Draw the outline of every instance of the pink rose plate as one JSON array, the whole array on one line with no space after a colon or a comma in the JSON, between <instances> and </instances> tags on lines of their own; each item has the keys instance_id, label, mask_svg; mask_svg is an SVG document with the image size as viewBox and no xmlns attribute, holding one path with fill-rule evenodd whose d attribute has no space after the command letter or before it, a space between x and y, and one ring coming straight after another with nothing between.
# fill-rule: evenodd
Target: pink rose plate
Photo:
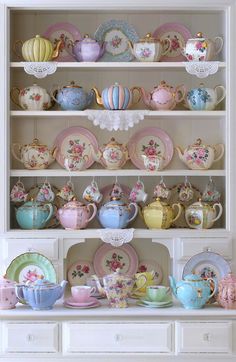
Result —
<instances>
[{"instance_id":1,"label":"pink rose plate","mask_svg":"<svg viewBox=\"0 0 236 362\"><path fill-rule=\"evenodd\" d=\"M67 276L68 276L68 280L71 286L78 285L85 285L86 283L86 279L91 276L94 272L93 266L91 262L82 260L77 260L76 262L71 265L68 269Z\"/></svg>"}]
</instances>

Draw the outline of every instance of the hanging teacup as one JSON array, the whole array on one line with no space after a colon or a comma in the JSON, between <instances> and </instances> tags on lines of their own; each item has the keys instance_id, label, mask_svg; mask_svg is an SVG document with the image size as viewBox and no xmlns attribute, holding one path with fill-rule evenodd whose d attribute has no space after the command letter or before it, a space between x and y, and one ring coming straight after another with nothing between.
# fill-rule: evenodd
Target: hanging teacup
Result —
<instances>
[{"instance_id":1,"label":"hanging teacup","mask_svg":"<svg viewBox=\"0 0 236 362\"><path fill-rule=\"evenodd\" d=\"M169 199L169 198L171 194L171 190L165 184L163 179L161 179L161 181L155 186L154 191L154 197L156 198L165 199Z\"/></svg>"},{"instance_id":2,"label":"hanging teacup","mask_svg":"<svg viewBox=\"0 0 236 362\"><path fill-rule=\"evenodd\" d=\"M111 199L116 198L121 198L123 194L123 191L120 185L119 185L116 181L113 185L112 189L110 193L110 197Z\"/></svg>"},{"instance_id":3,"label":"hanging teacup","mask_svg":"<svg viewBox=\"0 0 236 362\"><path fill-rule=\"evenodd\" d=\"M140 202L146 202L148 195L145 191L144 185L142 181L138 179L131 191L129 195L129 200L133 202L139 203Z\"/></svg>"},{"instance_id":4,"label":"hanging teacup","mask_svg":"<svg viewBox=\"0 0 236 362\"><path fill-rule=\"evenodd\" d=\"M45 202L53 202L55 198L55 195L53 191L52 190L51 186L49 182L45 181L41 187L40 188L38 193L36 197L36 201Z\"/></svg>"},{"instance_id":5,"label":"hanging teacup","mask_svg":"<svg viewBox=\"0 0 236 362\"><path fill-rule=\"evenodd\" d=\"M216 188L216 186L214 182L211 177L210 177L208 182L203 193L202 197L202 201L207 202L219 202L220 200L221 194Z\"/></svg>"},{"instance_id":6,"label":"hanging teacup","mask_svg":"<svg viewBox=\"0 0 236 362\"><path fill-rule=\"evenodd\" d=\"M192 186L190 182L186 180L180 187L179 192L179 201L183 202L187 202L193 199L194 195L194 190L193 192Z\"/></svg>"},{"instance_id":7,"label":"hanging teacup","mask_svg":"<svg viewBox=\"0 0 236 362\"><path fill-rule=\"evenodd\" d=\"M57 195L58 196L62 198L62 199L66 201L70 201L77 196L75 195L74 191L74 187L72 182L70 181L68 181L61 189Z\"/></svg>"},{"instance_id":8,"label":"hanging teacup","mask_svg":"<svg viewBox=\"0 0 236 362\"><path fill-rule=\"evenodd\" d=\"M103 196L100 192L97 184L96 181L93 180L90 185L88 185L85 189L83 193L83 199L89 202L94 202L98 203L102 201Z\"/></svg>"},{"instance_id":9,"label":"hanging teacup","mask_svg":"<svg viewBox=\"0 0 236 362\"><path fill-rule=\"evenodd\" d=\"M24 185L19 179L14 185L10 193L10 197L11 201L15 203L24 202L26 201L28 194L29 193L26 193Z\"/></svg>"}]
</instances>

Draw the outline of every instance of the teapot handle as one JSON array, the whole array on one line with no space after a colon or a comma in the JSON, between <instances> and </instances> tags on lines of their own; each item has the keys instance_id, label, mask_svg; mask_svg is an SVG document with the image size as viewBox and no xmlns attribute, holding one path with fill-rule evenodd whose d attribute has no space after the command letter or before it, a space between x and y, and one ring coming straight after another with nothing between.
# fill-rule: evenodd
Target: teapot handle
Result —
<instances>
[{"instance_id":1,"label":"teapot handle","mask_svg":"<svg viewBox=\"0 0 236 362\"><path fill-rule=\"evenodd\" d=\"M13 87L10 92L10 97L13 103L17 105L19 108L23 109L20 104L19 101L20 89L17 87ZM16 94L16 98L15 96ZM18 98L18 102L17 100Z\"/></svg>"},{"instance_id":2,"label":"teapot handle","mask_svg":"<svg viewBox=\"0 0 236 362\"><path fill-rule=\"evenodd\" d=\"M50 95L53 100L58 104L60 105L60 104L56 98L56 92L60 91L62 89L58 86L60 85L55 85L51 88L50 93Z\"/></svg>"},{"instance_id":3,"label":"teapot handle","mask_svg":"<svg viewBox=\"0 0 236 362\"><path fill-rule=\"evenodd\" d=\"M24 298L23 293L23 289L22 289L24 285L16 285L15 288L15 292L18 299L21 303L26 304L27 304Z\"/></svg>"},{"instance_id":4,"label":"teapot handle","mask_svg":"<svg viewBox=\"0 0 236 362\"><path fill-rule=\"evenodd\" d=\"M215 106L219 104L225 97L226 95L226 91L224 87L225 86L219 85L215 87L214 90L217 96L217 100ZM221 92L219 93L218 94L218 89Z\"/></svg>"},{"instance_id":5,"label":"teapot handle","mask_svg":"<svg viewBox=\"0 0 236 362\"><path fill-rule=\"evenodd\" d=\"M141 89L140 87L137 86L133 87L130 89L134 100L134 91L137 91L138 93L138 99L137 97L136 101L132 101L132 105L134 105L138 103L139 103L140 100L142 96Z\"/></svg>"},{"instance_id":6,"label":"teapot handle","mask_svg":"<svg viewBox=\"0 0 236 362\"><path fill-rule=\"evenodd\" d=\"M165 55L170 51L172 44L171 40L169 38L165 38L162 40L162 44L168 43L168 45L165 49L163 45L163 50L161 54L161 56L164 56Z\"/></svg>"},{"instance_id":7,"label":"teapot handle","mask_svg":"<svg viewBox=\"0 0 236 362\"><path fill-rule=\"evenodd\" d=\"M184 100L186 93L186 87L184 85L180 85L176 87L174 94L174 98L176 102L176 103L180 103L183 99Z\"/></svg>"},{"instance_id":8,"label":"teapot handle","mask_svg":"<svg viewBox=\"0 0 236 362\"><path fill-rule=\"evenodd\" d=\"M222 49L223 47L223 39L221 37L217 36L218 37L215 37L213 41L215 45L216 49L215 55L218 55ZM218 42L218 47L217 45Z\"/></svg>"},{"instance_id":9,"label":"teapot handle","mask_svg":"<svg viewBox=\"0 0 236 362\"><path fill-rule=\"evenodd\" d=\"M136 279L140 280L140 279L142 280L143 278L143 283L138 287L132 289L132 294L134 294L138 291L144 287L147 282L147 277L145 275L141 275Z\"/></svg>"},{"instance_id":10,"label":"teapot handle","mask_svg":"<svg viewBox=\"0 0 236 362\"><path fill-rule=\"evenodd\" d=\"M49 214L45 221L45 224L49 221L52 216L54 212L54 209L51 203L46 203L48 204L44 204L44 206L49 208Z\"/></svg>"},{"instance_id":11,"label":"teapot handle","mask_svg":"<svg viewBox=\"0 0 236 362\"><path fill-rule=\"evenodd\" d=\"M178 212L174 219L173 218L172 223L176 221L180 216L182 211L182 206L178 203L179 204L176 203L172 204L172 206L171 206L174 211L175 206L176 207L178 208Z\"/></svg>"},{"instance_id":12,"label":"teapot handle","mask_svg":"<svg viewBox=\"0 0 236 362\"><path fill-rule=\"evenodd\" d=\"M14 143L11 148L12 153L15 159L19 161L20 162L22 162L22 160L20 159L15 151L16 147L17 147L19 153L21 149L21 145L18 143Z\"/></svg>"},{"instance_id":13,"label":"teapot handle","mask_svg":"<svg viewBox=\"0 0 236 362\"><path fill-rule=\"evenodd\" d=\"M217 280L212 278L207 278L207 282L208 280L210 284L210 281L213 281L214 285L214 290L213 291L208 298L208 300L215 295L216 291L217 293L218 284Z\"/></svg>"},{"instance_id":14,"label":"teapot handle","mask_svg":"<svg viewBox=\"0 0 236 362\"><path fill-rule=\"evenodd\" d=\"M212 222L214 222L218 220L221 216L223 211L223 208L221 204L219 203L215 203L213 206L213 208L216 212L216 208L218 205L219 209L219 212L217 216L213 219L212 218Z\"/></svg>"},{"instance_id":15,"label":"teapot handle","mask_svg":"<svg viewBox=\"0 0 236 362\"><path fill-rule=\"evenodd\" d=\"M129 224L132 220L134 220L137 215L139 209L138 208L138 207L136 203L132 203L132 202L128 205L130 206L128 207L133 206L135 210L134 214L128 221Z\"/></svg>"},{"instance_id":16,"label":"teapot handle","mask_svg":"<svg viewBox=\"0 0 236 362\"><path fill-rule=\"evenodd\" d=\"M23 41L22 40L19 40L15 41L15 42L13 46L13 50L14 54L18 57L16 58L22 59L22 55L19 53L19 45L21 45L21 49L23 45Z\"/></svg>"},{"instance_id":17,"label":"teapot handle","mask_svg":"<svg viewBox=\"0 0 236 362\"><path fill-rule=\"evenodd\" d=\"M90 202L87 206L88 208L91 207L93 208L93 212L89 219L86 221L88 222L92 220L95 216L97 211L97 208L95 204L91 203Z\"/></svg>"},{"instance_id":18,"label":"teapot handle","mask_svg":"<svg viewBox=\"0 0 236 362\"><path fill-rule=\"evenodd\" d=\"M213 163L214 163L218 161L223 157L224 153L224 145L220 143L218 145L217 143L214 147L215 155L218 153L219 153L218 157L214 158ZM217 152L218 151L220 152Z\"/></svg>"}]
</instances>

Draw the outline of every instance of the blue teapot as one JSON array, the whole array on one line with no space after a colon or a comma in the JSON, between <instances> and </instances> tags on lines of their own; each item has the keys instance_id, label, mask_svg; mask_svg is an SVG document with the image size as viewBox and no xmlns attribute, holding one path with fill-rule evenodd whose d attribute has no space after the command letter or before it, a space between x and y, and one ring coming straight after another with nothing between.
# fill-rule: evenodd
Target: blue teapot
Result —
<instances>
[{"instance_id":1,"label":"blue teapot","mask_svg":"<svg viewBox=\"0 0 236 362\"><path fill-rule=\"evenodd\" d=\"M101 207L98 211L98 218L101 225L105 228L120 229L125 228L133 220L134 220L137 215L138 211L138 207L136 203L132 203L127 204L118 197L112 197L110 201L101 206Z\"/></svg>"},{"instance_id":2,"label":"blue teapot","mask_svg":"<svg viewBox=\"0 0 236 362\"><path fill-rule=\"evenodd\" d=\"M94 93L92 89L89 93L85 92L81 86L76 85L74 81L73 81L68 85L60 87L58 85L57 88L51 91L51 96L54 100L57 104L58 103L63 110L83 110L89 106L93 100L94 96Z\"/></svg>"},{"instance_id":3,"label":"blue teapot","mask_svg":"<svg viewBox=\"0 0 236 362\"><path fill-rule=\"evenodd\" d=\"M188 92L186 96L186 106L191 110L214 110L219 103L225 98L226 93L225 88L221 85L217 85L216 87L212 88L206 88L202 82L197 88L194 88L189 91Z\"/></svg>"},{"instance_id":4,"label":"blue teapot","mask_svg":"<svg viewBox=\"0 0 236 362\"><path fill-rule=\"evenodd\" d=\"M183 304L184 308L189 309L198 309L202 308L217 291L218 285L216 278L211 278L203 279L200 275L194 274L189 274L184 277L184 279L176 284L176 282L173 276L169 276L170 283L174 296ZM215 284L213 292L211 292L211 283Z\"/></svg>"},{"instance_id":5,"label":"blue teapot","mask_svg":"<svg viewBox=\"0 0 236 362\"><path fill-rule=\"evenodd\" d=\"M27 304L31 306L33 310L47 310L51 309L57 300L61 298L64 294L65 288L68 282L64 280L59 284L53 283L45 279L38 279L33 282L28 282L25 284L20 284L16 285L15 290L17 296L21 303Z\"/></svg>"},{"instance_id":6,"label":"blue teapot","mask_svg":"<svg viewBox=\"0 0 236 362\"><path fill-rule=\"evenodd\" d=\"M32 200L25 203L17 209L16 210L16 219L19 225L22 229L40 229L44 228L48 221L50 220L54 213L54 209L51 203L40 203L42 202Z\"/></svg>"}]
</instances>

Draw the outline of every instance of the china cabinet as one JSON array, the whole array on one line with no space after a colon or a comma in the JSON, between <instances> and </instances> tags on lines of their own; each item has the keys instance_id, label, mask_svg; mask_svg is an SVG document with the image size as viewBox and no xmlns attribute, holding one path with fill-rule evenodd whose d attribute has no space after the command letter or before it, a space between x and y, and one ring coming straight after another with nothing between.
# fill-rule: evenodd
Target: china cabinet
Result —
<instances>
[{"instance_id":1,"label":"china cabinet","mask_svg":"<svg viewBox=\"0 0 236 362\"><path fill-rule=\"evenodd\" d=\"M209 229L188 229L181 218L169 229L148 229L139 214L132 223L133 238L130 243L136 251L140 260L153 259L160 264L163 274L162 285L168 285L168 275L172 274L178 280L182 279L182 271L189 258L204 251L212 251L221 255L229 262L232 271L236 272L236 225L235 220L236 208L235 126L236 109L235 100L236 93L235 50L236 33L235 29L236 5L234 0L159 0L121 0L117 3L107 0L68 1L28 0L0 0L0 36L2 50L0 60L1 77L0 90L0 165L1 202L0 207L0 272L4 275L9 265L18 255L30 252L40 253L52 262L57 274L57 283L68 278L67 271L78 259L92 261L96 250L103 244L100 238L101 228L97 218L92 219L85 229L75 230L60 228L56 219L51 220L51 227L33 230L20 228L16 220L14 205L10 200L10 191L18 181L23 183L27 193L32 194L36 191L36 186L48 182L58 191L69 181L73 183L75 193L81 202L84 189L93 181L98 185L101 192L116 181L130 189L141 179L149 198L142 189L146 206L152 202L153 190L163 177L167 186L172 188L172 204L176 203L178 185L187 180L193 185L196 195L203 191L210 178L214 179L217 189L221 195L222 215ZM51 311L34 310L20 303L14 310L0 310L0 360L5 361L25 360L38 361L116 361L134 360L139 361L181 361L186 360L207 362L211 359L233 361L236 357L236 310L226 310L214 304L207 305L202 309L185 310L176 300L170 308L145 308L137 305L134 299L127 308L110 308L103 300L100 307L92 309L66 309L60 299ZM67 84L75 84L88 91L95 87L102 90L118 83L128 90L139 85L148 92L163 81L177 89L183 85L189 91L201 86L202 79L187 72L184 58L159 61L103 61L103 55L98 62L78 62L73 57L66 61L57 60L48 63L52 74L36 80L29 67L25 70L26 63L15 56L12 48L17 40L25 41L44 34L54 24L68 22L93 39L97 28L112 19L125 21L134 27L138 34L136 42L164 24L182 24L194 36L201 31L205 39L213 39L217 36L223 39L223 47L212 66L218 66L217 72L203 79L205 89L215 90L218 85L223 86L226 95L224 100L209 110L189 110L180 102L175 101L176 108L148 110L143 100L124 112L128 115L134 109L144 115L134 127L111 132L93 124L83 107L67 111L55 103L51 109L35 110L20 109L10 98L10 92L16 86L20 91L36 84L48 92L60 86L60 93ZM218 144L224 144L224 155L207 169L188 167L180 160L176 151L166 167L153 171L138 168L127 159L122 168L104 167L97 162L82 170L69 171L55 162L46 167L35 169L28 167L11 155L12 144L30 145L33 139L38 139L51 150L57 136L70 127L84 127L95 135L101 147L114 137L118 145L126 145L133 136L145 127L157 127L167 133L175 146L192 144L200 137L208 147ZM94 100L90 107L99 112L112 112L101 108ZM67 285L67 295L71 291Z\"/></svg>"}]
</instances>

